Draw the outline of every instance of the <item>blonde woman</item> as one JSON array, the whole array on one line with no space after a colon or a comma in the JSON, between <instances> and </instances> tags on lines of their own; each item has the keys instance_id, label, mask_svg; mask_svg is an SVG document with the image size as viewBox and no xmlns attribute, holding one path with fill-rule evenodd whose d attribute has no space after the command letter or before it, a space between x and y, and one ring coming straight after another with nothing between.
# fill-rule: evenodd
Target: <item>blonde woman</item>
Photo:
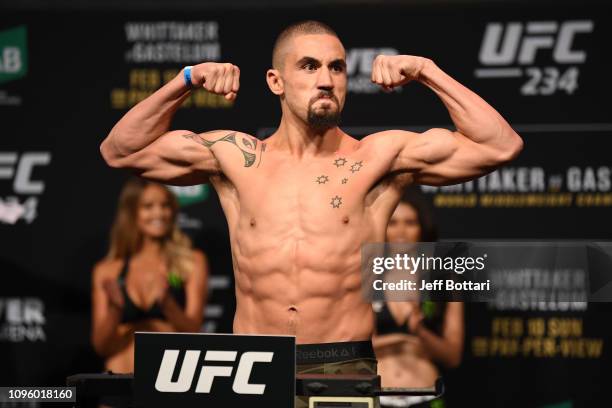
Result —
<instances>
[{"instance_id":1,"label":"blonde woman","mask_svg":"<svg viewBox=\"0 0 612 408\"><path fill-rule=\"evenodd\" d=\"M185 332L197 332L201 327L207 289L208 269L205 254L192 248L189 238L178 229L176 222L178 205L175 197L165 186L135 178L127 182L120 195L116 217L111 230L110 247L107 256L94 267L92 283L92 343L98 354L105 358L105 368L116 373L134 372L134 331Z\"/></svg>"}]
</instances>

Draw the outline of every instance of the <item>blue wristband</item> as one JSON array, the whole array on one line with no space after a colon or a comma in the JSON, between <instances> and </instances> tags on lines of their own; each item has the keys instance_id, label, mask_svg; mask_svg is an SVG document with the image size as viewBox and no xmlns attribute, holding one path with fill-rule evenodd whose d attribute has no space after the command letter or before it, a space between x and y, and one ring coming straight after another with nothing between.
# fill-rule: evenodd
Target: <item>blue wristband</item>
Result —
<instances>
[{"instance_id":1,"label":"blue wristband","mask_svg":"<svg viewBox=\"0 0 612 408\"><path fill-rule=\"evenodd\" d=\"M194 86L192 82L191 75L192 66L186 66L184 69L184 78L185 84L189 89L194 88Z\"/></svg>"}]
</instances>

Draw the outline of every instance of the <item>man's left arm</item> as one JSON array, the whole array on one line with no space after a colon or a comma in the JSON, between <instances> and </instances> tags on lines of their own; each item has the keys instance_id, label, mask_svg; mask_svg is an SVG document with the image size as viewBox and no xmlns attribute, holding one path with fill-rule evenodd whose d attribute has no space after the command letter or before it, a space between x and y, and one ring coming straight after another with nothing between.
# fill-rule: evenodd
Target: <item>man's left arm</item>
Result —
<instances>
[{"instance_id":1,"label":"man's left arm","mask_svg":"<svg viewBox=\"0 0 612 408\"><path fill-rule=\"evenodd\" d=\"M422 133L399 131L386 131L376 135L376 139L389 146L396 152L390 170L394 172L411 172L415 183L434 185L454 184L481 176L514 159L522 149L523 143L520 137L497 111L481 98L445 73L430 60L422 57L402 55L394 56L379 56L375 59L371 80L388 90L414 80L421 82L435 92L445 105L456 128L454 132L446 129L433 128Z\"/></svg>"}]
</instances>

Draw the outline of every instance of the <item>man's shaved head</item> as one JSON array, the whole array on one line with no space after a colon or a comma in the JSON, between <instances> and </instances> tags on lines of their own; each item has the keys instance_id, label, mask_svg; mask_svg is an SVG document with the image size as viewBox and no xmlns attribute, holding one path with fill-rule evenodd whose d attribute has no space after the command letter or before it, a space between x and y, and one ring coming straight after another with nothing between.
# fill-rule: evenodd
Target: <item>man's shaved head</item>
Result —
<instances>
[{"instance_id":1,"label":"man's shaved head","mask_svg":"<svg viewBox=\"0 0 612 408\"><path fill-rule=\"evenodd\" d=\"M324 23L312 20L307 20L292 24L284 29L278 36L274 45L272 57L272 65L274 69L279 69L283 68L284 58L287 50L287 46L292 38L297 35L322 34L326 34L331 35L339 39L339 37L333 29Z\"/></svg>"}]
</instances>

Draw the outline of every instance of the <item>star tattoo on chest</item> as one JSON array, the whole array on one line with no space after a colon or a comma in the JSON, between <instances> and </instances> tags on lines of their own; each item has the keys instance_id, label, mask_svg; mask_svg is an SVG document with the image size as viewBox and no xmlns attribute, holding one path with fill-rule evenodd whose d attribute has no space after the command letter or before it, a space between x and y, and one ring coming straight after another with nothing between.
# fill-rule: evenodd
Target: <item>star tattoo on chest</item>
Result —
<instances>
[{"instance_id":1,"label":"star tattoo on chest","mask_svg":"<svg viewBox=\"0 0 612 408\"><path fill-rule=\"evenodd\" d=\"M341 197L336 195L337 196L333 197L330 203L333 209L334 208L340 208L340 207L342 204L342 199Z\"/></svg>"},{"instance_id":2,"label":"star tattoo on chest","mask_svg":"<svg viewBox=\"0 0 612 408\"><path fill-rule=\"evenodd\" d=\"M342 184L346 184L348 182L348 178L343 178L341 182Z\"/></svg>"},{"instance_id":3,"label":"star tattoo on chest","mask_svg":"<svg viewBox=\"0 0 612 408\"><path fill-rule=\"evenodd\" d=\"M351 164L350 170L352 173L356 173L357 172L363 167L363 162L361 161L357 161L359 162L355 162L352 166Z\"/></svg>"},{"instance_id":4,"label":"star tattoo on chest","mask_svg":"<svg viewBox=\"0 0 612 408\"><path fill-rule=\"evenodd\" d=\"M324 184L328 182L329 181L329 177L325 175L321 175L316 178L316 183L320 184Z\"/></svg>"},{"instance_id":5,"label":"star tattoo on chest","mask_svg":"<svg viewBox=\"0 0 612 408\"><path fill-rule=\"evenodd\" d=\"M347 161L345 158L337 158L339 159L335 159L334 164L337 168L341 167L345 165Z\"/></svg>"}]
</instances>

